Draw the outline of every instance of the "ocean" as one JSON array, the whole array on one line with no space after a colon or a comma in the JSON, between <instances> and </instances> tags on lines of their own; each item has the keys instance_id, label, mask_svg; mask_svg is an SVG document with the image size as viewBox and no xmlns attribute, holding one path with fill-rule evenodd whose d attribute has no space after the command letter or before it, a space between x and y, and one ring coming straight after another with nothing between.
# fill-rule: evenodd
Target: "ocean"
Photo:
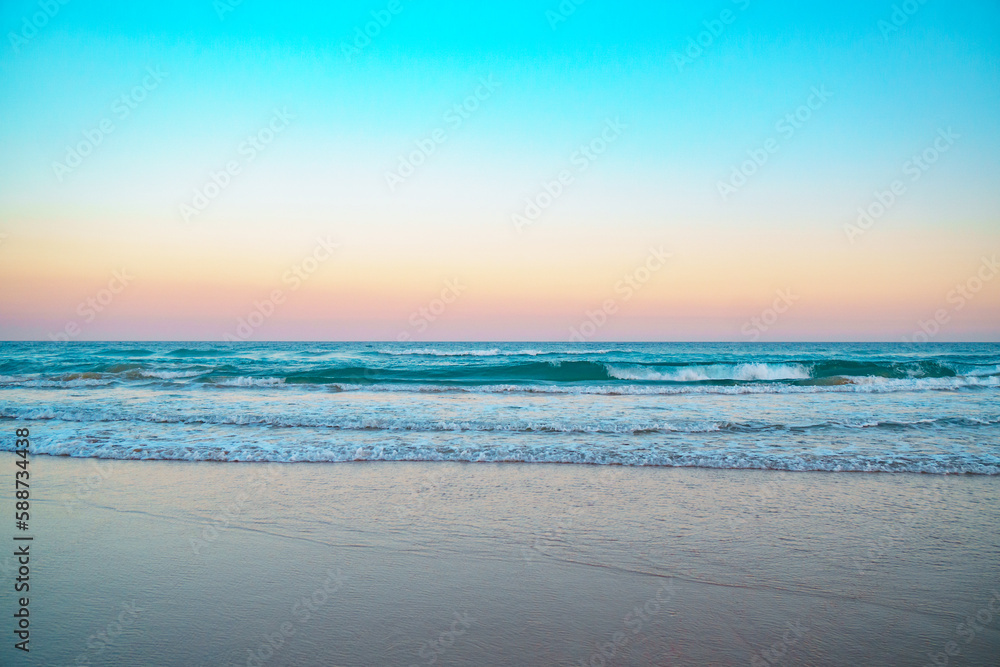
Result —
<instances>
[{"instance_id":1,"label":"ocean","mask_svg":"<svg viewBox=\"0 0 1000 667\"><path fill-rule=\"evenodd\" d=\"M955 344L413 343L83 343L9 342L0 344L0 418L13 427L30 427L34 454L140 460L319 462L378 461L426 461L542 463L810 471L1000 475L1000 344ZM0 450L13 450L13 437L3 439Z\"/></svg>"}]
</instances>

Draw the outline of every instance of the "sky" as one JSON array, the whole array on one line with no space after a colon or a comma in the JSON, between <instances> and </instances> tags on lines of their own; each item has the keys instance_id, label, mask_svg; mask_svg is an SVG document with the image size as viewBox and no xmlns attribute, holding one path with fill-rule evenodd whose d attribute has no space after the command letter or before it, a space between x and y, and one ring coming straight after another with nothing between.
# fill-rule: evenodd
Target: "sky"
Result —
<instances>
[{"instance_id":1,"label":"sky","mask_svg":"<svg viewBox=\"0 0 1000 667\"><path fill-rule=\"evenodd\" d=\"M553 0L486 3L387 0L335 3L198 0L157 3L38 0L0 3L0 340L775 340L998 341L1000 333L1000 4L994 1L806 3L753 0L672 3Z\"/></svg>"}]
</instances>

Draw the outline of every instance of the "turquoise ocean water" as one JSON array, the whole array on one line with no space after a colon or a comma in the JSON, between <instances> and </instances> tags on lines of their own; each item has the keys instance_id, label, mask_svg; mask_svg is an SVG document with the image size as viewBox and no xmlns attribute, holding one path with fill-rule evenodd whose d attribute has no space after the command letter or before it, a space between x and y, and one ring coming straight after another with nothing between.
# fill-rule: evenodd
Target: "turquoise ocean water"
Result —
<instances>
[{"instance_id":1,"label":"turquoise ocean water","mask_svg":"<svg viewBox=\"0 0 1000 667\"><path fill-rule=\"evenodd\" d=\"M0 422L31 428L35 453L80 457L230 461L444 461L675 466L796 470L1000 474L1000 344L887 344L409 343L143 343L0 343ZM13 449L13 438L3 438L0 449Z\"/></svg>"}]
</instances>

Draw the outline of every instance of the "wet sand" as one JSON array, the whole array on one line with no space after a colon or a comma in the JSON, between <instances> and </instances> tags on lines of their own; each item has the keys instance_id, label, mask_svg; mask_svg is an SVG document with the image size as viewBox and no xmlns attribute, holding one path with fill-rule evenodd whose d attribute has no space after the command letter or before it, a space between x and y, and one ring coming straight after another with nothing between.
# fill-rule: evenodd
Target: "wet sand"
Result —
<instances>
[{"instance_id":1,"label":"wet sand","mask_svg":"<svg viewBox=\"0 0 1000 667\"><path fill-rule=\"evenodd\" d=\"M259 464L84 460L38 456L32 458L31 654L13 651L10 594L3 597L5 628L0 663L50 665L722 665L997 664L1000 636L1000 479L978 476L782 472L557 465L424 463ZM2 452L0 466L13 483L14 455ZM0 560L4 580L13 581L12 558ZM13 512L10 492L1 501L5 517Z\"/></svg>"}]
</instances>

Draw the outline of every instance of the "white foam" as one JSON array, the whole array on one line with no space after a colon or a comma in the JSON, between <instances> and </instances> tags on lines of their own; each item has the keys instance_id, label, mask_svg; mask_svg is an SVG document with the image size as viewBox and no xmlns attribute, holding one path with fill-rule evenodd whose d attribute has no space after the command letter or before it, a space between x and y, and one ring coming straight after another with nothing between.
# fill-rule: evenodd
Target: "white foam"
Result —
<instances>
[{"instance_id":1,"label":"white foam","mask_svg":"<svg viewBox=\"0 0 1000 667\"><path fill-rule=\"evenodd\" d=\"M358 431L438 434L442 433L565 434L623 435L731 433L735 435L794 430L797 434L840 429L870 429L884 427L898 429L957 426L975 428L1000 424L1000 415L985 413L978 417L949 415L912 419L883 419L863 417L808 421L793 423L771 420L738 421L676 418L642 419L639 414L609 416L570 413L559 417L539 415L521 419L511 414L489 412L481 417L454 418L453 413L444 418L434 413L379 411L299 411L278 408L268 411L203 407L173 408L163 405L120 407L105 407L98 402L89 406L30 407L0 404L0 418L20 420L54 420L84 424L117 423L124 425L159 424L302 428L338 431Z\"/></svg>"},{"instance_id":2,"label":"white foam","mask_svg":"<svg viewBox=\"0 0 1000 667\"><path fill-rule=\"evenodd\" d=\"M112 384L115 380L111 378L87 378L59 379L39 379L11 378L6 380L0 379L0 386L16 386L30 388L74 388L96 386L104 386Z\"/></svg>"},{"instance_id":3,"label":"white foam","mask_svg":"<svg viewBox=\"0 0 1000 667\"><path fill-rule=\"evenodd\" d=\"M887 393L911 391L954 391L962 389L990 389L1000 387L1000 378L953 378L902 379L870 378L844 378L844 384L830 385L789 385L781 383L733 385L640 385L618 384L588 385L524 384L460 385L432 384L368 384L333 383L325 386L336 391L356 391L422 393L519 393L597 395L677 395L700 394L723 395L856 393Z\"/></svg>"},{"instance_id":4,"label":"white foam","mask_svg":"<svg viewBox=\"0 0 1000 667\"><path fill-rule=\"evenodd\" d=\"M843 377L843 384L829 385L792 385L779 383L730 385L701 385L685 384L663 385L623 384L584 385L528 384L454 385L450 384L386 383L371 384L341 383L314 384L304 383L287 384L282 377L244 377L228 378L205 383L201 387L281 388L287 390L312 391L318 390L417 393L447 393L486 394L509 393L594 395L685 395L689 394L734 395L776 394L851 393L887 393L911 391L955 391L965 389L1000 389L1000 376L991 375L982 377L972 376L940 378L892 379L877 377ZM0 386L53 389L108 386L118 381L114 378L60 380L5 376L0 378ZM655 380L659 378L648 375L642 376L627 369L616 373L623 380ZM740 377L752 378L752 373Z\"/></svg>"},{"instance_id":5,"label":"white foam","mask_svg":"<svg viewBox=\"0 0 1000 667\"><path fill-rule=\"evenodd\" d=\"M530 349L520 350L502 350L498 348L493 348L482 350L441 350L430 348L407 350L378 350L380 354L396 356L423 356L456 357L470 356L477 357L510 356L567 355L595 355L612 353L612 350L571 349L545 350Z\"/></svg>"},{"instance_id":6,"label":"white foam","mask_svg":"<svg viewBox=\"0 0 1000 667\"><path fill-rule=\"evenodd\" d=\"M139 374L143 377L162 379L181 379L195 377L204 374L204 370L165 371L161 370L142 370Z\"/></svg>"},{"instance_id":7,"label":"white foam","mask_svg":"<svg viewBox=\"0 0 1000 667\"><path fill-rule=\"evenodd\" d=\"M425 348L419 349L396 351L385 350L380 353L396 356L435 356L442 357L463 356L484 357L497 356L502 353L498 348L494 348L483 350L469 350L447 351Z\"/></svg>"},{"instance_id":8,"label":"white foam","mask_svg":"<svg viewBox=\"0 0 1000 667\"><path fill-rule=\"evenodd\" d=\"M23 420L56 420L85 423L108 422L175 424L196 424L248 426L276 426L286 428L317 428L338 430L420 432L426 433L455 432L544 433L583 434L698 433L717 432L723 430L749 430L774 427L770 425L755 426L722 421L671 422L662 420L642 421L611 420L573 421L542 419L521 420L515 419L494 420L480 419L455 420L425 419L410 417L384 417L375 415L336 417L284 414L280 415L242 412L234 414L200 412L166 414L162 412L128 413L100 408L89 409L16 408L0 408L0 417Z\"/></svg>"},{"instance_id":9,"label":"white foam","mask_svg":"<svg viewBox=\"0 0 1000 667\"><path fill-rule=\"evenodd\" d=\"M236 387L272 387L284 385L286 381L282 378L270 377L255 378L257 377L237 377L221 380L217 380L212 383L219 386Z\"/></svg>"},{"instance_id":10,"label":"white foam","mask_svg":"<svg viewBox=\"0 0 1000 667\"><path fill-rule=\"evenodd\" d=\"M837 453L821 454L778 453L754 451L694 451L663 447L645 448L641 450L557 446L537 447L518 445L479 446L467 443L463 446L400 443L340 444L317 444L295 447L252 444L236 441L199 445L188 443L140 442L132 440L127 443L83 443L79 438L65 441L35 441L34 454L115 459L152 460L291 462L386 462L405 461L487 463L550 463L629 466L634 467L684 467L798 471L1000 475L1000 457L969 454L929 455L898 454L870 455Z\"/></svg>"},{"instance_id":11,"label":"white foam","mask_svg":"<svg viewBox=\"0 0 1000 667\"><path fill-rule=\"evenodd\" d=\"M616 365L606 365L609 375L617 379L643 381L693 382L724 380L747 381L803 380L812 377L804 365L794 364L742 363L744 364L721 364L683 367L673 371L662 372L654 368Z\"/></svg>"}]
</instances>

